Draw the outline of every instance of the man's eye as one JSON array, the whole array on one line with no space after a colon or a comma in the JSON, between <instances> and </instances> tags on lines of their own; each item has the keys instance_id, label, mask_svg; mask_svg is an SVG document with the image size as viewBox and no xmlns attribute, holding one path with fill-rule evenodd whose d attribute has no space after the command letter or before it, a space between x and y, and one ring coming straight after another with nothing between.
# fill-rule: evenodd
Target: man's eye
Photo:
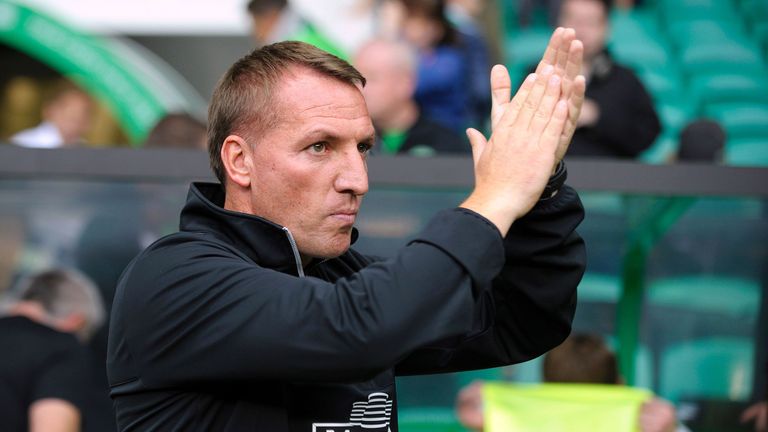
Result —
<instances>
[{"instance_id":1,"label":"man's eye","mask_svg":"<svg viewBox=\"0 0 768 432\"><path fill-rule=\"evenodd\" d=\"M315 143L310 146L310 150L313 152L318 153L323 153L327 148L327 144L323 142L318 142L320 143Z\"/></svg>"},{"instance_id":2,"label":"man's eye","mask_svg":"<svg viewBox=\"0 0 768 432\"><path fill-rule=\"evenodd\" d=\"M369 152L371 149L372 145L368 143L359 143L358 146L358 150L359 152L364 154Z\"/></svg>"}]
</instances>

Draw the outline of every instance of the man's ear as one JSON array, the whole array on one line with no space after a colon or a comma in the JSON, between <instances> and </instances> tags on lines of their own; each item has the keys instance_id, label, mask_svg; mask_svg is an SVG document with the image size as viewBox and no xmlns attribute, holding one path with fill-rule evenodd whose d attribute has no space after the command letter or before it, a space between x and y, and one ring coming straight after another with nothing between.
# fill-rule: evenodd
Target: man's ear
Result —
<instances>
[{"instance_id":1,"label":"man's ear","mask_svg":"<svg viewBox=\"0 0 768 432\"><path fill-rule=\"evenodd\" d=\"M221 150L221 159L228 178L232 182L241 187L246 188L250 186L251 179L250 172L252 165L250 160L251 156L250 148L243 138L237 135L228 135L224 141Z\"/></svg>"}]
</instances>

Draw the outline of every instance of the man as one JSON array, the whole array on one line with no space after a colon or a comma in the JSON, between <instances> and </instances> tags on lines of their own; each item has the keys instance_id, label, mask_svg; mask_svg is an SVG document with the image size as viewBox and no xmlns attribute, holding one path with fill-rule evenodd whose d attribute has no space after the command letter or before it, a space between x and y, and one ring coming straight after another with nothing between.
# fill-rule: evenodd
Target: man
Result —
<instances>
[{"instance_id":1,"label":"man","mask_svg":"<svg viewBox=\"0 0 768 432\"><path fill-rule=\"evenodd\" d=\"M55 86L51 93L43 104L42 117L43 121L36 127L19 132L10 138L10 143L31 148L49 148L70 147L80 145L84 142L83 137L90 127L92 112L92 100L85 92L71 83L63 81Z\"/></svg>"},{"instance_id":2,"label":"man","mask_svg":"<svg viewBox=\"0 0 768 432\"><path fill-rule=\"evenodd\" d=\"M425 230L392 259L377 262L349 248L356 235L353 225L368 184L365 159L375 135L361 90L365 79L346 62L301 42L284 42L262 48L237 61L220 81L209 108L209 145L212 167L222 184L193 184L181 217L181 232L158 240L127 267L117 287L110 328L108 371L120 430L313 431L398 430L394 374L433 373L494 366L530 359L559 343L570 332L576 286L584 270L584 244L574 231L584 214L575 191L562 184L563 166L558 162L566 150L584 91L584 79L578 76L582 48L571 30L557 29L538 71L511 100L509 75L501 65L493 71L495 132L488 141L477 130L470 130L476 171L476 189L460 207L439 213Z\"/></svg>"},{"instance_id":3,"label":"man","mask_svg":"<svg viewBox=\"0 0 768 432\"><path fill-rule=\"evenodd\" d=\"M650 97L639 80L631 70L616 63L606 49L609 24L610 0L564 0L560 10L559 25L574 28L578 37L584 44L584 73L588 83L579 123L568 156L614 158L635 158L652 144L660 131L660 124Z\"/></svg>"},{"instance_id":4,"label":"man","mask_svg":"<svg viewBox=\"0 0 768 432\"><path fill-rule=\"evenodd\" d=\"M83 275L67 270L51 270L36 274L21 282L14 295L14 299L4 306L4 315L0 320L0 342L6 351L0 358L0 413L3 431L28 431L65 432L81 430L85 411L94 395L88 368L88 358L80 343L85 343L104 320L104 310L96 288Z\"/></svg>"},{"instance_id":5,"label":"man","mask_svg":"<svg viewBox=\"0 0 768 432\"><path fill-rule=\"evenodd\" d=\"M569 383L623 385L623 380L619 374L616 356L606 345L601 337L589 334L574 334L544 356L542 375L545 382L552 383ZM689 430L683 426L678 426L674 407L668 402L658 398L654 398L644 403L640 409L638 424L640 432L685 432ZM470 430L482 431L484 424L482 401L481 383L477 382L462 389L457 399L457 415L462 424Z\"/></svg>"},{"instance_id":6,"label":"man","mask_svg":"<svg viewBox=\"0 0 768 432\"><path fill-rule=\"evenodd\" d=\"M377 129L381 144L381 153L394 154L432 155L438 153L468 153L470 149L469 144L452 130L423 117L413 97L416 84L416 57L409 47L403 43L385 40L372 40L364 45L356 55L354 65L367 80L363 91L369 115Z\"/></svg>"}]
</instances>

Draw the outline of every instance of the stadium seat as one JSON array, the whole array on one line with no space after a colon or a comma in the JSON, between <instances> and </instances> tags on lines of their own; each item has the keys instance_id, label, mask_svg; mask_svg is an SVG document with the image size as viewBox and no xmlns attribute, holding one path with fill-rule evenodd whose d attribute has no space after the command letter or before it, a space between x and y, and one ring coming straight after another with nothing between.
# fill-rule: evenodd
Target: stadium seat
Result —
<instances>
[{"instance_id":1,"label":"stadium seat","mask_svg":"<svg viewBox=\"0 0 768 432\"><path fill-rule=\"evenodd\" d=\"M683 342L666 348L661 356L660 385L660 395L675 402L685 398L703 399L707 398L745 401L750 395L753 379L753 345L751 340L739 338L708 338Z\"/></svg>"},{"instance_id":2,"label":"stadium seat","mask_svg":"<svg viewBox=\"0 0 768 432\"><path fill-rule=\"evenodd\" d=\"M768 75L764 74L738 74L738 70L728 74L694 74L690 80L690 93L695 103L700 104L735 102L755 102L768 104Z\"/></svg>"},{"instance_id":3,"label":"stadium seat","mask_svg":"<svg viewBox=\"0 0 768 432\"><path fill-rule=\"evenodd\" d=\"M714 19L681 19L669 23L667 29L670 39L675 46L682 49L690 46L715 43L718 44L728 41L736 43L745 43L749 41L748 35L744 26L743 21L739 16L732 20Z\"/></svg>"},{"instance_id":4,"label":"stadium seat","mask_svg":"<svg viewBox=\"0 0 768 432\"><path fill-rule=\"evenodd\" d=\"M693 45L680 50L680 61L684 72L688 74L711 73L749 73L758 74L767 72L759 49L750 44L722 41L718 43Z\"/></svg>"},{"instance_id":5,"label":"stadium seat","mask_svg":"<svg viewBox=\"0 0 768 432\"><path fill-rule=\"evenodd\" d=\"M651 146L640 154L639 159L645 163L656 164L663 164L669 162L671 157L677 154L679 143L678 134L674 133L662 133Z\"/></svg>"},{"instance_id":6,"label":"stadium seat","mask_svg":"<svg viewBox=\"0 0 768 432\"><path fill-rule=\"evenodd\" d=\"M444 407L410 407L398 409L398 422L399 430L403 432L465 432L456 418L452 408Z\"/></svg>"},{"instance_id":7,"label":"stadium seat","mask_svg":"<svg viewBox=\"0 0 768 432\"><path fill-rule=\"evenodd\" d=\"M768 167L768 137L761 139L744 139L729 141L726 150L725 159L728 164L737 166Z\"/></svg>"},{"instance_id":8,"label":"stadium seat","mask_svg":"<svg viewBox=\"0 0 768 432\"><path fill-rule=\"evenodd\" d=\"M669 23L683 19L711 19L715 18L726 19L733 19L738 17L738 12L733 6L730 0L660 0L658 6L659 13L666 23Z\"/></svg>"},{"instance_id":9,"label":"stadium seat","mask_svg":"<svg viewBox=\"0 0 768 432\"><path fill-rule=\"evenodd\" d=\"M535 64L539 61L551 35L551 30L548 28L532 28L510 35L507 39L505 57L508 65L518 65L521 67L526 68Z\"/></svg>"},{"instance_id":10,"label":"stadium seat","mask_svg":"<svg viewBox=\"0 0 768 432\"><path fill-rule=\"evenodd\" d=\"M668 278L655 281L647 286L646 297L646 302L653 305L668 306L684 309L688 309L703 313L717 313L735 317L756 317L758 312L761 290L757 282L748 279L713 276L687 276L689 277Z\"/></svg>"},{"instance_id":11,"label":"stadium seat","mask_svg":"<svg viewBox=\"0 0 768 432\"><path fill-rule=\"evenodd\" d=\"M768 104L744 103L723 103L719 104L709 104L704 106L704 115L719 121L727 133L728 139L757 138L761 138L768 137Z\"/></svg>"},{"instance_id":12,"label":"stadium seat","mask_svg":"<svg viewBox=\"0 0 768 432\"><path fill-rule=\"evenodd\" d=\"M679 103L663 103L657 104L656 109L663 127L662 134L669 136L676 137L680 131L693 117L695 110L691 104L677 102Z\"/></svg>"},{"instance_id":13,"label":"stadium seat","mask_svg":"<svg viewBox=\"0 0 768 432\"><path fill-rule=\"evenodd\" d=\"M677 103L686 99L686 94L685 85L680 73L679 68L673 66L668 63L666 66L660 66L639 71L639 77L653 98L656 104L665 103Z\"/></svg>"}]
</instances>

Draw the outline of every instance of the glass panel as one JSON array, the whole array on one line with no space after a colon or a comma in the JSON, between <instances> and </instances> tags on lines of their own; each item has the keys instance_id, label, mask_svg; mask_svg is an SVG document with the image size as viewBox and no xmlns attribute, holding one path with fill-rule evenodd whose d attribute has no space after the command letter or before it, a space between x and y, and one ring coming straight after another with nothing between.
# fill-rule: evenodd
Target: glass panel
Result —
<instances>
[{"instance_id":1,"label":"glass panel","mask_svg":"<svg viewBox=\"0 0 768 432\"><path fill-rule=\"evenodd\" d=\"M661 396L699 409L687 411L693 425L707 409L717 413L730 403L744 404L751 396L756 375L755 341L766 274L768 231L766 227L767 201L747 198L676 198L581 192L587 212L579 231L587 242L588 270L581 284L574 331L600 334L616 350L620 348L616 308L621 299L625 258L629 249L641 245L647 253L643 257L645 294L642 309L639 346L635 355L635 383L652 389ZM158 237L177 230L178 216L189 186L186 182L132 182L15 180L0 180L0 291L8 288L19 274L61 265L79 268L96 281L109 303L118 277L128 260ZM363 253L390 257L422 228L437 211L460 204L469 190L443 190L378 188L374 186L364 202L358 224L361 235L355 247ZM425 416L449 423L457 390L474 379L496 379L523 382L541 381L541 358L521 364L493 370L398 379L401 410L404 416ZM421 411L431 406L437 411Z\"/></svg>"}]
</instances>

